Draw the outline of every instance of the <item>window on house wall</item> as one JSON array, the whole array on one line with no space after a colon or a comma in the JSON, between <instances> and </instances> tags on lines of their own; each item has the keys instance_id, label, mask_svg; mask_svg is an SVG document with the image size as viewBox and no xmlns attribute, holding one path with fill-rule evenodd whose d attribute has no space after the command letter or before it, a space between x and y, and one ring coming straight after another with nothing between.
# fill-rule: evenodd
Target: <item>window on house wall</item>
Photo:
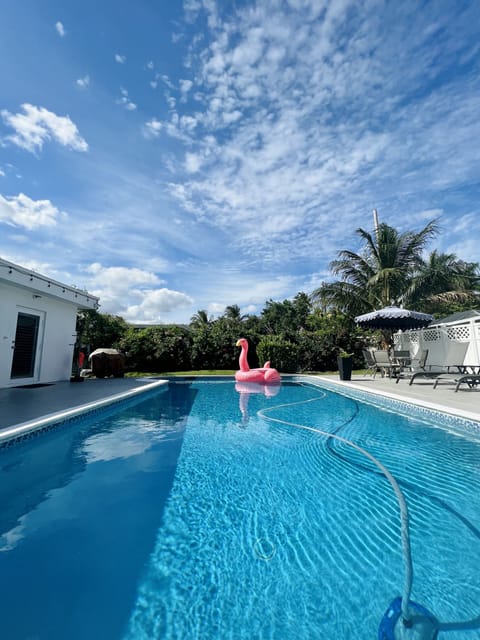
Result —
<instances>
[{"instance_id":1,"label":"window on house wall","mask_svg":"<svg viewBox=\"0 0 480 640\"><path fill-rule=\"evenodd\" d=\"M36 315L23 313L19 312L18 314L13 357L11 371L11 378L31 378L34 374L40 318Z\"/></svg>"}]
</instances>

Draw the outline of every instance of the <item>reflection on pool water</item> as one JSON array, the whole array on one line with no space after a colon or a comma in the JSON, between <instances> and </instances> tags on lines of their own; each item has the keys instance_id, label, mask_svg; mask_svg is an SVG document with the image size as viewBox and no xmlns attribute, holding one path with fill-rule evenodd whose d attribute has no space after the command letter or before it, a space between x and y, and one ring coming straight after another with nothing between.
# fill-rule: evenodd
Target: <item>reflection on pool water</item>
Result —
<instances>
[{"instance_id":1,"label":"reflection on pool water","mask_svg":"<svg viewBox=\"0 0 480 640\"><path fill-rule=\"evenodd\" d=\"M368 459L339 441L281 423L269 423L257 413L268 408L268 416L334 433L357 443L378 458L397 478L409 504L414 577L412 597L444 621L472 620L480 615L480 456L480 439L475 429L462 432L418 421L311 385L284 383L272 394L235 389L235 383L198 381L171 384L169 390L105 417L91 416L0 452L0 583L0 638L55 640L100 638L104 640L317 638L371 640L390 601L402 592L403 574L398 504L389 484ZM480 638L480 627L473 622L467 630L441 631L439 636L455 639Z\"/></svg>"}]
</instances>

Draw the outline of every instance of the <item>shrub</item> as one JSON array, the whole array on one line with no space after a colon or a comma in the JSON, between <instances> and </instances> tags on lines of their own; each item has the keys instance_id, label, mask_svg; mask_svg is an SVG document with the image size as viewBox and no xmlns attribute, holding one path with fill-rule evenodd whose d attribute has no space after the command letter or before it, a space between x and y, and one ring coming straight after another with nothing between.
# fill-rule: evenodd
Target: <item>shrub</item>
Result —
<instances>
[{"instance_id":1,"label":"shrub","mask_svg":"<svg viewBox=\"0 0 480 640\"><path fill-rule=\"evenodd\" d=\"M142 329L129 329L121 341L121 348L127 353L127 365L129 369L139 371L154 372L188 370L191 366L190 352L191 348L191 340L188 330L178 326L166 325L161 327L155 326Z\"/></svg>"},{"instance_id":2,"label":"shrub","mask_svg":"<svg viewBox=\"0 0 480 640\"><path fill-rule=\"evenodd\" d=\"M284 339L278 336L268 336L261 339L257 346L257 353L261 367L265 361L270 360L271 366L277 369L281 372L288 373L294 373L298 371L298 345Z\"/></svg>"}]
</instances>

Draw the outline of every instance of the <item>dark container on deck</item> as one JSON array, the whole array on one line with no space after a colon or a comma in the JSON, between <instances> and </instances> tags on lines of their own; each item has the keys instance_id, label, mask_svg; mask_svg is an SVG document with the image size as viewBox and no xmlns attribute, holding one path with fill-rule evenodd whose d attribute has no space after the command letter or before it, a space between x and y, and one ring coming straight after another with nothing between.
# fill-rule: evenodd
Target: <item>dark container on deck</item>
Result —
<instances>
[{"instance_id":1,"label":"dark container on deck","mask_svg":"<svg viewBox=\"0 0 480 640\"><path fill-rule=\"evenodd\" d=\"M97 349L89 357L93 375L98 378L103 378L112 376L118 378L123 377L125 370L125 355L118 351L113 349Z\"/></svg>"},{"instance_id":2,"label":"dark container on deck","mask_svg":"<svg viewBox=\"0 0 480 640\"><path fill-rule=\"evenodd\" d=\"M346 357L338 356L337 359L337 363L339 371L340 380L348 381L351 380L352 368L353 360L351 356Z\"/></svg>"}]
</instances>

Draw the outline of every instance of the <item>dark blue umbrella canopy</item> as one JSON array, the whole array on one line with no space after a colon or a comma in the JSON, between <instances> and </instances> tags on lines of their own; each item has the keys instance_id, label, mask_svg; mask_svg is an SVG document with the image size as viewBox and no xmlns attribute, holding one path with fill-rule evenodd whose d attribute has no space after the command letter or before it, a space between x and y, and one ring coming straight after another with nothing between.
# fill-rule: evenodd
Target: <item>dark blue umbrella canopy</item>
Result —
<instances>
[{"instance_id":1,"label":"dark blue umbrella canopy","mask_svg":"<svg viewBox=\"0 0 480 640\"><path fill-rule=\"evenodd\" d=\"M389 306L382 309L367 313L356 317L355 322L360 326L367 328L384 330L388 329L393 331L423 328L429 325L433 320L433 316L425 313L414 311L393 306Z\"/></svg>"}]
</instances>

